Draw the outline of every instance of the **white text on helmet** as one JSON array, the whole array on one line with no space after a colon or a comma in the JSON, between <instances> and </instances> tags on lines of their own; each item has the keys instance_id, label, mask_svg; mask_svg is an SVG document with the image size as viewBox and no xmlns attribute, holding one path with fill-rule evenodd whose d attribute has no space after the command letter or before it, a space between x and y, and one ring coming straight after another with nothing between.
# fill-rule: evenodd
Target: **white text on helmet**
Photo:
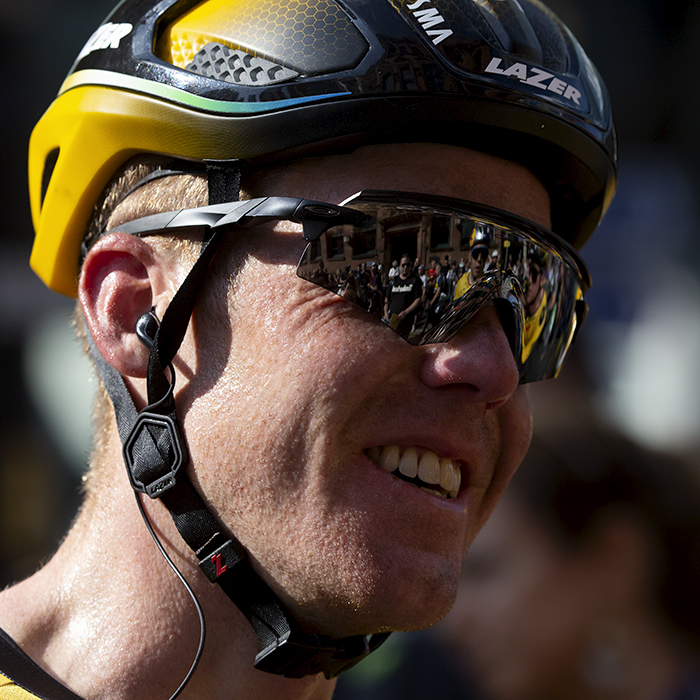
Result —
<instances>
[{"instance_id":1,"label":"white text on helmet","mask_svg":"<svg viewBox=\"0 0 700 700\"><path fill-rule=\"evenodd\" d=\"M115 49L119 47L120 41L132 31L133 25L129 23L121 23L117 24L111 23L106 23L98 28L93 34L83 48L78 57L79 60L96 50L110 48Z\"/></svg>"},{"instance_id":2,"label":"white text on helmet","mask_svg":"<svg viewBox=\"0 0 700 700\"><path fill-rule=\"evenodd\" d=\"M541 69L528 66L522 63L515 63L507 68L500 68L501 58L493 58L485 69L485 73L491 73L519 79L523 83L561 95L566 99L573 101L577 106L581 106L581 92L564 81Z\"/></svg>"},{"instance_id":3,"label":"white text on helmet","mask_svg":"<svg viewBox=\"0 0 700 700\"><path fill-rule=\"evenodd\" d=\"M449 29L430 29L433 27L444 22L444 19L434 7L429 7L424 9L420 9L425 4L429 4L432 0L417 0L411 4L407 5L407 9L411 10L413 15L418 21L425 33L430 37L433 44L436 45L454 33Z\"/></svg>"}]
</instances>

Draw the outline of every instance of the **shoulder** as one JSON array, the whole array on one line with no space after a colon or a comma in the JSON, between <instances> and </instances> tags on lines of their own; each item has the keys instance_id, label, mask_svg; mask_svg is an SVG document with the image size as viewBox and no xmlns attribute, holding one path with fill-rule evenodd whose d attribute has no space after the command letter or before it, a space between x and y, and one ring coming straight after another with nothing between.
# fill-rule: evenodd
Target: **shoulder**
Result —
<instances>
[{"instance_id":1,"label":"shoulder","mask_svg":"<svg viewBox=\"0 0 700 700\"><path fill-rule=\"evenodd\" d=\"M81 698L63 685L35 662L4 630L0 627L0 700L38 700L42 698L51 698L51 700L81 700Z\"/></svg>"},{"instance_id":2,"label":"shoulder","mask_svg":"<svg viewBox=\"0 0 700 700\"><path fill-rule=\"evenodd\" d=\"M37 700L37 696L32 694L20 687L0 673L0 700Z\"/></svg>"}]
</instances>

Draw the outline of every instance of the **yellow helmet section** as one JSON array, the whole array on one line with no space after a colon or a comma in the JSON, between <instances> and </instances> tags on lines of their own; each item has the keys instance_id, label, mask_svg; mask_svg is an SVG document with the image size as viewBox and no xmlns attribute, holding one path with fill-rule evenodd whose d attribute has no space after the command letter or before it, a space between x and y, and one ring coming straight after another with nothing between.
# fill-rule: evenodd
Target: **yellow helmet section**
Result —
<instances>
[{"instance_id":1,"label":"yellow helmet section","mask_svg":"<svg viewBox=\"0 0 700 700\"><path fill-rule=\"evenodd\" d=\"M167 27L157 44L156 55L180 68L187 68L201 49L211 42L222 44L233 50L243 50L248 54L275 62L307 75L328 71L329 67L338 68L349 67L359 63L368 46L343 9L332 0L283 0L274 3L257 0L207 0L198 4Z\"/></svg>"},{"instance_id":2,"label":"yellow helmet section","mask_svg":"<svg viewBox=\"0 0 700 700\"><path fill-rule=\"evenodd\" d=\"M70 296L76 295L80 245L95 203L115 172L130 158L138 154L153 154L200 162L204 159L221 160L254 158L265 144L276 150L282 150L286 133L283 129L273 133L259 129L266 115L290 107L297 108L341 93L273 100L262 103L228 102L205 97L143 79L105 71L83 70L72 74L66 79L60 93L34 129L29 146L29 187L35 237L31 260L31 267L50 288Z\"/></svg>"},{"instance_id":3,"label":"yellow helmet section","mask_svg":"<svg viewBox=\"0 0 700 700\"><path fill-rule=\"evenodd\" d=\"M80 246L95 202L117 169L131 157L140 153L176 154L181 158L199 159L205 151L211 158L227 158L235 148L228 119L199 113L149 97L98 86L81 86L65 92L51 106L32 133L29 151L29 181L32 216L36 234L31 259L31 267L51 289L69 296L76 296ZM58 148L58 157L46 193L42 193L47 164Z\"/></svg>"},{"instance_id":4,"label":"yellow helmet section","mask_svg":"<svg viewBox=\"0 0 700 700\"><path fill-rule=\"evenodd\" d=\"M257 101L222 100L117 71L87 68L70 73L57 98L35 128L30 141L29 164L30 196L35 233L31 267L50 288L70 296L76 295L80 245L95 203L118 168L134 155L152 153L191 160L249 158L276 139L268 132L258 136L256 116L346 94L330 92ZM217 44L271 61L276 66L292 66L307 75L345 69L357 64L367 52L368 44L343 9L332 0L283 0L276 2L253 0L207 0L196 5L164 28L156 49L160 58L180 68L198 72L189 64L206 44ZM89 55L115 48L92 40ZM222 79L215 67L204 76ZM122 44L130 41L124 34Z\"/></svg>"}]
</instances>

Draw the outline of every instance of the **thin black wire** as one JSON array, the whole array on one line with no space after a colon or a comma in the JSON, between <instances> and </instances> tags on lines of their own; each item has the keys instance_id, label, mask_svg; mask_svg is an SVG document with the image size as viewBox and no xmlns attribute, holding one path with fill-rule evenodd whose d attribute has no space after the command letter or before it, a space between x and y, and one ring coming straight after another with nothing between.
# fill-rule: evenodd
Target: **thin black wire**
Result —
<instances>
[{"instance_id":1,"label":"thin black wire","mask_svg":"<svg viewBox=\"0 0 700 700\"><path fill-rule=\"evenodd\" d=\"M134 492L139 510L149 532L160 552L168 564L180 580L190 596L195 606L199 618L200 628L200 637L199 646L192 664L185 678L169 700L174 700L178 697L190 680L201 658L204 646L206 631L206 623L201 605L191 587L165 550L150 522L144 508L138 492Z\"/></svg>"}]
</instances>

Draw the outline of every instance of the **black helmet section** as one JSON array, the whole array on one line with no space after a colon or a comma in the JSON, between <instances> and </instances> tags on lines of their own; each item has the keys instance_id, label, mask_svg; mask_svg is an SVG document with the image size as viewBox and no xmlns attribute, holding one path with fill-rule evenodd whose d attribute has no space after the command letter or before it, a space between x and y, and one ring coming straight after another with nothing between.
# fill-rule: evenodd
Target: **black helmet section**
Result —
<instances>
[{"instance_id":1,"label":"black helmet section","mask_svg":"<svg viewBox=\"0 0 700 700\"><path fill-rule=\"evenodd\" d=\"M568 29L538 0L501 0L489 3L464 0L278 0L274 2L210 0L165 0L154 7L144 0L125 0L91 39L74 66L74 72L91 70L93 84L101 84L106 71L139 78L127 88L204 111L230 115L237 157L256 162L383 141L442 142L466 146L523 163L541 179L552 196L553 230L579 248L595 229L611 200L616 184L615 136L607 93L596 71Z\"/></svg>"}]
</instances>

